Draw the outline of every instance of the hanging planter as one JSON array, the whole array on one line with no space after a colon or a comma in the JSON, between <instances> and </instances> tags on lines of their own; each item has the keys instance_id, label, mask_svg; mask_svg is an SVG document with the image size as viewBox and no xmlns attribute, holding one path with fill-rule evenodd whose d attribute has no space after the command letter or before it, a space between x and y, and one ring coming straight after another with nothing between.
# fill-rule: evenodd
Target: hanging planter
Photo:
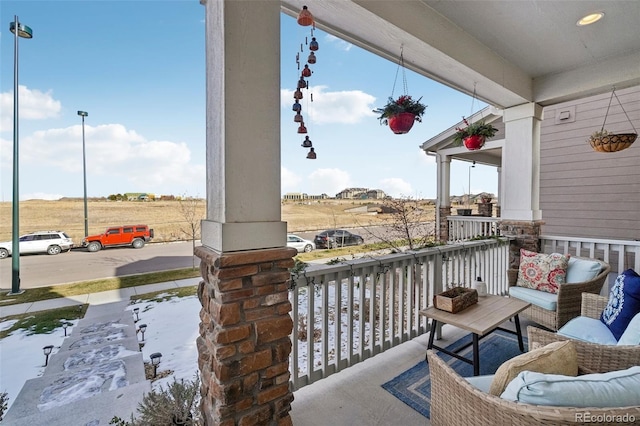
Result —
<instances>
[{"instance_id":1,"label":"hanging planter","mask_svg":"<svg viewBox=\"0 0 640 426\"><path fill-rule=\"evenodd\" d=\"M413 125L416 120L416 115L412 113L408 112L403 112L396 115L392 116L388 118L388 123L389 127L393 132L395 134L405 134L409 132L413 126Z\"/></svg>"},{"instance_id":2,"label":"hanging planter","mask_svg":"<svg viewBox=\"0 0 640 426\"><path fill-rule=\"evenodd\" d=\"M589 143L594 150L598 152L617 152L630 147L637 138L637 131L634 126L615 93L615 89L614 87L605 116L603 124L600 131L597 131L592 134L589 139ZM614 96L615 96L626 117L635 133L611 133L604 129L611 102Z\"/></svg>"},{"instance_id":3,"label":"hanging planter","mask_svg":"<svg viewBox=\"0 0 640 426\"><path fill-rule=\"evenodd\" d=\"M479 150L484 146L486 139L494 136L498 129L482 120L470 124L464 117L463 121L467 126L463 128L456 128L456 132L454 136L454 144L457 145L463 144L469 150Z\"/></svg>"},{"instance_id":4,"label":"hanging planter","mask_svg":"<svg viewBox=\"0 0 640 426\"><path fill-rule=\"evenodd\" d=\"M394 134L405 134L409 132L415 121L421 122L426 106L420 102L421 98L415 100L409 95L407 95L407 86L402 49L398 66L398 72L402 67L403 73L403 84L405 94L394 100L392 91L392 96L388 98L388 102L384 107L373 110L373 112L379 114L378 118L381 124L388 125ZM394 90L397 80L398 73L396 73L396 81L394 81Z\"/></svg>"}]
</instances>

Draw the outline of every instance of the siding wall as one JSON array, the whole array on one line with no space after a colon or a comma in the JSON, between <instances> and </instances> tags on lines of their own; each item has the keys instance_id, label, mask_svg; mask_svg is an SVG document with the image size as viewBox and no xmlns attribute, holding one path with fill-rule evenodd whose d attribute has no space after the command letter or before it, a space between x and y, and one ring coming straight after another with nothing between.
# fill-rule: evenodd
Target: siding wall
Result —
<instances>
[{"instance_id":1,"label":"siding wall","mask_svg":"<svg viewBox=\"0 0 640 426\"><path fill-rule=\"evenodd\" d=\"M544 223L543 234L617 239L640 240L640 139L630 147L617 153L601 153L593 151L588 141L589 135L602 127L611 93L607 93L551 106L545 108L541 129L540 205ZM632 88L617 90L616 94L636 129L640 131L640 85ZM605 126L610 132L631 133L633 129L614 96ZM575 108L575 121L556 124L556 113Z\"/></svg>"}]
</instances>

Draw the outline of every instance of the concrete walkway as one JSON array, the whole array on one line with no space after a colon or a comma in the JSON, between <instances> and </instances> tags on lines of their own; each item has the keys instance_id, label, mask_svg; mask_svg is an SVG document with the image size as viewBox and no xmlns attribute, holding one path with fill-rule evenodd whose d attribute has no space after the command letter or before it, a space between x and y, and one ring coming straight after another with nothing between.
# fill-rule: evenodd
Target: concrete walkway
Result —
<instances>
[{"instance_id":1,"label":"concrete walkway","mask_svg":"<svg viewBox=\"0 0 640 426\"><path fill-rule=\"evenodd\" d=\"M42 376L27 381L19 393L2 421L2 425L25 426L43 425L54 426L76 425L91 426L107 425L115 415L127 420L137 409L145 394L151 392L151 382L146 379L143 358L139 346L137 330L131 310L127 310L132 296L147 293L197 285L200 279L193 278L123 289L2 307L2 317L88 303L89 307L84 317L78 323L57 352L52 354Z\"/></svg>"}]
</instances>

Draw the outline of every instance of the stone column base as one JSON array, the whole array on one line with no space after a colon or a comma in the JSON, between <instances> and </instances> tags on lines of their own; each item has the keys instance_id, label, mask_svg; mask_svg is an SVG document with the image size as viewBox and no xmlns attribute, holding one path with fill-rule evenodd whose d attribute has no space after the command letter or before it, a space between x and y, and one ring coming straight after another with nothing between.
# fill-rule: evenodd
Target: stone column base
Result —
<instances>
[{"instance_id":1,"label":"stone column base","mask_svg":"<svg viewBox=\"0 0 640 426\"><path fill-rule=\"evenodd\" d=\"M221 253L200 245L194 252L201 260L201 273L204 280L198 287L198 296L202 306L200 313L200 335L197 340L198 362L201 378L201 408L205 425L259 425L284 426L293 424L289 414L294 396L289 387L289 357L292 346L290 336L293 327L288 291L289 270L294 264L295 249L281 248Z\"/></svg>"},{"instance_id":2,"label":"stone column base","mask_svg":"<svg viewBox=\"0 0 640 426\"><path fill-rule=\"evenodd\" d=\"M437 237L438 241L444 242L448 241L449 235L449 225L447 220L447 216L451 215L451 206L447 206L443 207L438 207L438 214L437 233Z\"/></svg>"},{"instance_id":3,"label":"stone column base","mask_svg":"<svg viewBox=\"0 0 640 426\"><path fill-rule=\"evenodd\" d=\"M516 238L510 242L509 264L509 268L516 269L519 267L520 259L520 249L523 248L530 251L539 252L541 246L540 242L541 226L545 223L542 221L529 221L503 220L499 223L499 228L502 236Z\"/></svg>"}]
</instances>

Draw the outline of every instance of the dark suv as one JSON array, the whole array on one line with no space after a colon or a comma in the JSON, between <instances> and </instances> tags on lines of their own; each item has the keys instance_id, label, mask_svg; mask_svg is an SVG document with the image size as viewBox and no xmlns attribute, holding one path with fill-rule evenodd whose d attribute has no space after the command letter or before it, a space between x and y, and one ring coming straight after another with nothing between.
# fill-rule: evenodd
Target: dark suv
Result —
<instances>
[{"instance_id":1,"label":"dark suv","mask_svg":"<svg viewBox=\"0 0 640 426\"><path fill-rule=\"evenodd\" d=\"M317 248L325 248L329 249L334 248L352 245L359 245L365 243L362 237L345 230L337 229L329 229L315 236L314 241Z\"/></svg>"}]
</instances>

